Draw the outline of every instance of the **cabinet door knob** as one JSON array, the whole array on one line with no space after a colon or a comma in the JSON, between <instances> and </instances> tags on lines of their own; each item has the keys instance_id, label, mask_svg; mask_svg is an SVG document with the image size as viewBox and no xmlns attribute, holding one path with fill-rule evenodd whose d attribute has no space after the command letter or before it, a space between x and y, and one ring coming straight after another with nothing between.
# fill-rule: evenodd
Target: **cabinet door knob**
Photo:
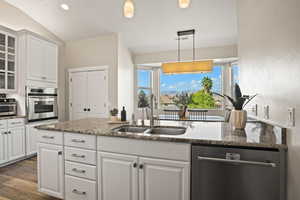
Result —
<instances>
[{"instance_id":1,"label":"cabinet door knob","mask_svg":"<svg viewBox=\"0 0 300 200\"><path fill-rule=\"evenodd\" d=\"M133 163L133 167L136 168L137 167L137 163Z\"/></svg>"},{"instance_id":2,"label":"cabinet door knob","mask_svg":"<svg viewBox=\"0 0 300 200\"><path fill-rule=\"evenodd\" d=\"M92 110L89 108L86 110L89 112Z\"/></svg>"},{"instance_id":3,"label":"cabinet door knob","mask_svg":"<svg viewBox=\"0 0 300 200\"><path fill-rule=\"evenodd\" d=\"M58 155L62 155L62 151L60 151L59 150Z\"/></svg>"},{"instance_id":4,"label":"cabinet door knob","mask_svg":"<svg viewBox=\"0 0 300 200\"><path fill-rule=\"evenodd\" d=\"M82 110L87 111L87 109L85 108Z\"/></svg>"},{"instance_id":5,"label":"cabinet door knob","mask_svg":"<svg viewBox=\"0 0 300 200\"><path fill-rule=\"evenodd\" d=\"M142 165L144 164L140 164L139 167L141 169L143 169L144 166Z\"/></svg>"}]
</instances>

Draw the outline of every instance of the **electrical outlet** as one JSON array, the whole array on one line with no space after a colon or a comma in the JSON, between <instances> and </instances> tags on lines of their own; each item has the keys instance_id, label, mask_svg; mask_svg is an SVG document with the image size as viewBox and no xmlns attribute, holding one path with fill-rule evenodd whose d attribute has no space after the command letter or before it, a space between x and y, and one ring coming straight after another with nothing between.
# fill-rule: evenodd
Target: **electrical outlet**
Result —
<instances>
[{"instance_id":1,"label":"electrical outlet","mask_svg":"<svg viewBox=\"0 0 300 200\"><path fill-rule=\"evenodd\" d=\"M257 116L258 114L258 106L259 105L256 104L252 105L252 106L251 110L254 115Z\"/></svg>"},{"instance_id":2,"label":"electrical outlet","mask_svg":"<svg viewBox=\"0 0 300 200\"><path fill-rule=\"evenodd\" d=\"M265 105L264 108L264 117L265 119L269 119L269 105Z\"/></svg>"},{"instance_id":3,"label":"electrical outlet","mask_svg":"<svg viewBox=\"0 0 300 200\"><path fill-rule=\"evenodd\" d=\"M295 108L288 108L288 126L294 127L295 125Z\"/></svg>"}]
</instances>

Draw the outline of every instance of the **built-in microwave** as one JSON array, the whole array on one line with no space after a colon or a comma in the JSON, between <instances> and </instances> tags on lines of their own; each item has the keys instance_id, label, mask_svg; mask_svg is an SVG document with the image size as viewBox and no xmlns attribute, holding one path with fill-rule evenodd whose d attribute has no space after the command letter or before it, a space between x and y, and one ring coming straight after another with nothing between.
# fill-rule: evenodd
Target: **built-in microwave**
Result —
<instances>
[{"instance_id":1,"label":"built-in microwave","mask_svg":"<svg viewBox=\"0 0 300 200\"><path fill-rule=\"evenodd\" d=\"M57 119L58 117L58 111L57 92L57 88L39 88L27 87L26 90L27 91L26 102L28 122L40 121L42 120Z\"/></svg>"},{"instance_id":2,"label":"built-in microwave","mask_svg":"<svg viewBox=\"0 0 300 200\"><path fill-rule=\"evenodd\" d=\"M16 116L17 114L17 103L15 99L13 98L1 98L0 96L0 117L9 116Z\"/></svg>"}]
</instances>

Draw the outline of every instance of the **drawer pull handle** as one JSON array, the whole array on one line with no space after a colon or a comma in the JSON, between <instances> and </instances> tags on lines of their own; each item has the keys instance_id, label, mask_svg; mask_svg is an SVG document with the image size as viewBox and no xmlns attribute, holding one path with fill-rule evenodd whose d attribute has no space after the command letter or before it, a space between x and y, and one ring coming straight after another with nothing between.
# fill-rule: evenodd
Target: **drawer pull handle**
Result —
<instances>
[{"instance_id":1,"label":"drawer pull handle","mask_svg":"<svg viewBox=\"0 0 300 200\"><path fill-rule=\"evenodd\" d=\"M42 136L42 138L49 139L54 139L54 136Z\"/></svg>"},{"instance_id":2,"label":"drawer pull handle","mask_svg":"<svg viewBox=\"0 0 300 200\"><path fill-rule=\"evenodd\" d=\"M20 124L22 123L20 122L12 122L11 124L13 125Z\"/></svg>"},{"instance_id":3,"label":"drawer pull handle","mask_svg":"<svg viewBox=\"0 0 300 200\"><path fill-rule=\"evenodd\" d=\"M73 189L73 191L72 192L76 194L82 195L86 195L86 192L80 191L76 190L78 189Z\"/></svg>"},{"instance_id":4,"label":"drawer pull handle","mask_svg":"<svg viewBox=\"0 0 300 200\"><path fill-rule=\"evenodd\" d=\"M83 170L80 170L76 168L73 168L72 171L80 173L85 173L87 171Z\"/></svg>"},{"instance_id":5,"label":"drawer pull handle","mask_svg":"<svg viewBox=\"0 0 300 200\"><path fill-rule=\"evenodd\" d=\"M81 143L85 143L85 140L73 139L72 138L72 142Z\"/></svg>"},{"instance_id":6,"label":"drawer pull handle","mask_svg":"<svg viewBox=\"0 0 300 200\"><path fill-rule=\"evenodd\" d=\"M73 157L80 158L85 158L85 155L72 154Z\"/></svg>"}]
</instances>

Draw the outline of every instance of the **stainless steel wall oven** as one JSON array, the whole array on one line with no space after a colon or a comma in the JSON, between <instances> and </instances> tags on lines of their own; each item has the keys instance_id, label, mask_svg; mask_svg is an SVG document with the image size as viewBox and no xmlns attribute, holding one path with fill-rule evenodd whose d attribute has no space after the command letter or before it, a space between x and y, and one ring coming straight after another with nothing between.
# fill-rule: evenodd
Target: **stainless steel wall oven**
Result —
<instances>
[{"instance_id":1,"label":"stainless steel wall oven","mask_svg":"<svg viewBox=\"0 0 300 200\"><path fill-rule=\"evenodd\" d=\"M53 119L57 119L58 117L58 113L57 92L57 88L38 88L28 87L26 88L27 94L27 98L26 102L27 106L27 114L28 120L29 122L45 120Z\"/></svg>"}]
</instances>

